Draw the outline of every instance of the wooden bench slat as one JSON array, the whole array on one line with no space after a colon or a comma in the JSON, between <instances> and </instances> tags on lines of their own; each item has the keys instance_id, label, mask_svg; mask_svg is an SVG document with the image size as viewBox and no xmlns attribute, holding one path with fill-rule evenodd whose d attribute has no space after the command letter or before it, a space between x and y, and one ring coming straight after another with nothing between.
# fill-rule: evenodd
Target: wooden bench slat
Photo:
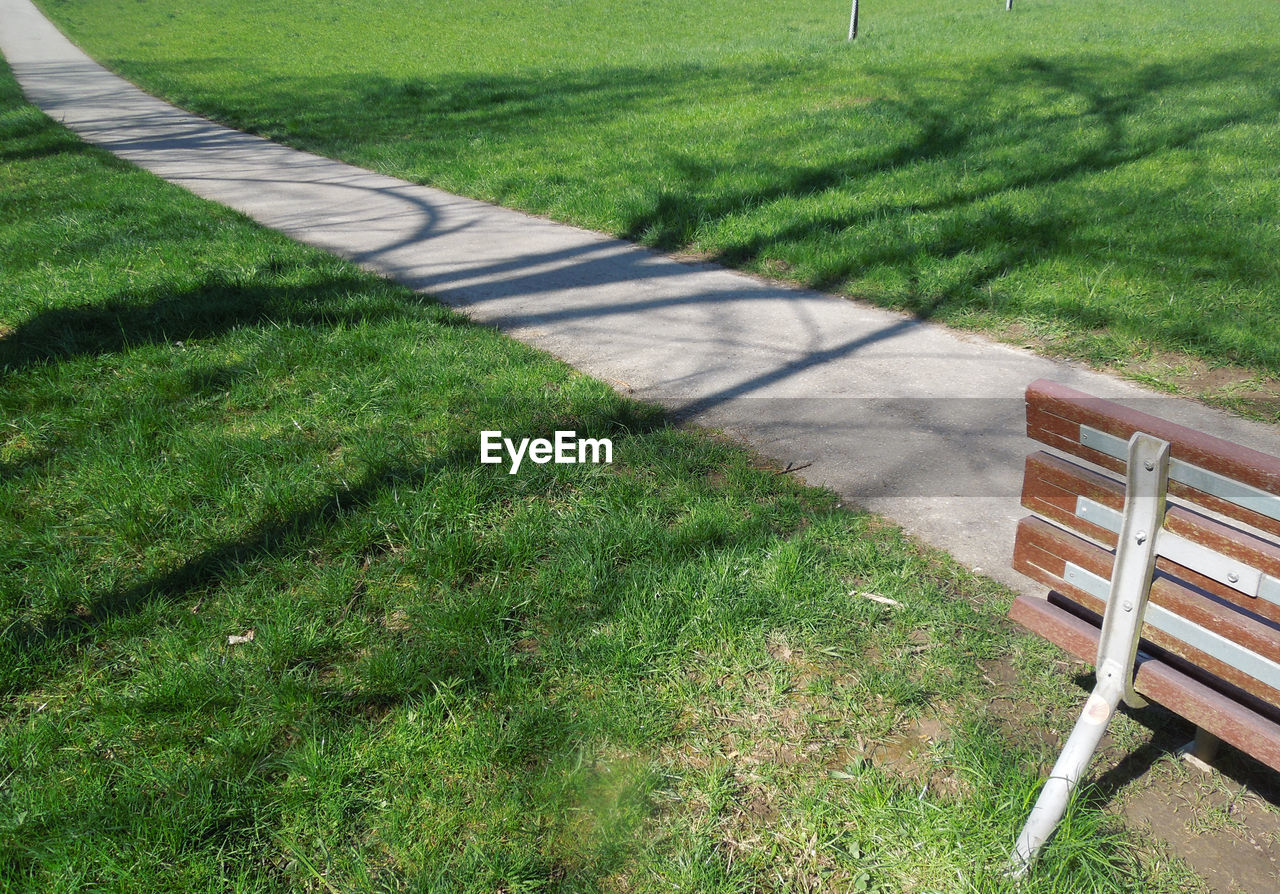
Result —
<instances>
[{"instance_id":1,"label":"wooden bench slat","mask_svg":"<svg viewBox=\"0 0 1280 894\"><path fill-rule=\"evenodd\" d=\"M1124 474L1124 463L1108 455L1092 449L1079 442L1078 435L1074 438L1064 437L1051 430L1041 427L1032 427L1028 424L1027 433L1029 438L1059 451L1079 457L1091 463L1118 473ZM1028 407L1028 416L1032 410Z\"/></svg>"},{"instance_id":2,"label":"wooden bench slat","mask_svg":"<svg viewBox=\"0 0 1280 894\"><path fill-rule=\"evenodd\" d=\"M1212 674L1191 662L1148 641L1144 641L1138 655L1155 658L1167 664L1184 675L1195 679L1248 709L1280 725L1280 707L1241 689L1233 684ZM1102 620L1101 615L1053 590L1049 590L1046 597L1049 603L1057 609L1064 611L1087 626L1094 629L1092 645L1085 655L1085 660L1092 664Z\"/></svg>"},{"instance_id":3,"label":"wooden bench slat","mask_svg":"<svg viewBox=\"0 0 1280 894\"><path fill-rule=\"evenodd\" d=\"M1280 724L1160 659L1140 657L1134 683L1137 691L1269 766L1280 769ZM1020 596L1014 603L1009 613L1010 617L1091 665L1096 654L1100 628L1043 599Z\"/></svg>"},{"instance_id":4,"label":"wooden bench slat","mask_svg":"<svg viewBox=\"0 0 1280 894\"><path fill-rule=\"evenodd\" d=\"M1271 660L1280 662L1280 624L1233 605L1228 605L1208 594L1199 592L1179 577L1159 571L1152 585L1151 601L1168 609ZM1066 563L1071 563L1105 580L1109 580L1114 557L1111 552L1037 518L1024 518L1018 528L1014 559L1015 568L1026 573L1038 569L1054 576L1055 580L1045 585L1063 592L1058 583L1082 595L1082 603L1099 612L1104 605L1097 595L1073 585L1064 577Z\"/></svg>"},{"instance_id":5,"label":"wooden bench slat","mask_svg":"<svg viewBox=\"0 0 1280 894\"><path fill-rule=\"evenodd\" d=\"M1107 550L1037 518L1026 518L1019 524L1014 556L1015 569L1099 614L1105 609L1105 603L1098 595L1072 583L1065 575L1068 562L1105 581L1109 579L1114 556ZM1177 579L1160 574L1152 585L1150 603L1187 620L1273 662L1280 662L1280 630L1261 619L1213 600ZM1148 608L1148 622L1142 630L1144 639L1271 703L1280 705L1280 689L1213 655L1152 623L1152 610Z\"/></svg>"},{"instance_id":6,"label":"wooden bench slat","mask_svg":"<svg viewBox=\"0 0 1280 894\"><path fill-rule=\"evenodd\" d=\"M1191 541L1237 561L1274 579L1280 580L1280 546L1183 507L1172 506L1166 515L1165 528ZM1228 585L1208 578L1189 569L1181 569L1185 578L1203 589L1274 621L1280 622L1280 604L1267 597L1275 598L1272 587L1261 596L1246 596ZM1173 571L1182 568L1163 558L1159 566Z\"/></svg>"},{"instance_id":7,"label":"wooden bench slat","mask_svg":"<svg viewBox=\"0 0 1280 894\"><path fill-rule=\"evenodd\" d=\"M1280 459L1112 402L1090 397L1069 387L1041 379L1027 388L1027 432L1029 437L1108 469L1123 473L1124 462L1080 443L1080 426L1085 425L1125 441L1138 430L1170 442L1172 458L1215 474L1225 476L1273 496L1280 497ZM1170 493L1271 533L1280 534L1280 520L1195 488L1181 481L1170 480Z\"/></svg>"},{"instance_id":8,"label":"wooden bench slat","mask_svg":"<svg viewBox=\"0 0 1280 894\"><path fill-rule=\"evenodd\" d=\"M1067 442L1079 444L1080 440L1080 423L1051 412L1042 405L1031 403L1032 396L1029 391L1027 398L1026 417L1028 429L1038 431L1048 435L1060 438Z\"/></svg>"},{"instance_id":9,"label":"wooden bench slat","mask_svg":"<svg viewBox=\"0 0 1280 894\"><path fill-rule=\"evenodd\" d=\"M1076 515L1076 499L1081 496L1119 512L1124 505L1124 485L1120 482L1047 453L1039 452L1027 457L1022 504L1029 510L1066 528L1113 548L1117 538L1116 532ZM1280 580L1280 547L1264 539L1237 529L1184 507L1169 506L1165 527L1180 537L1237 560L1244 566ZM1246 594L1224 582L1215 580L1162 556L1157 563L1158 568L1243 609L1280 623L1280 604L1262 596Z\"/></svg>"},{"instance_id":10,"label":"wooden bench slat","mask_svg":"<svg viewBox=\"0 0 1280 894\"><path fill-rule=\"evenodd\" d=\"M1123 485L1112 479L1041 451L1026 457L1022 506L1056 523L1113 547L1117 539L1116 533L1077 515L1077 498L1083 496L1117 511L1122 511L1124 499Z\"/></svg>"}]
</instances>

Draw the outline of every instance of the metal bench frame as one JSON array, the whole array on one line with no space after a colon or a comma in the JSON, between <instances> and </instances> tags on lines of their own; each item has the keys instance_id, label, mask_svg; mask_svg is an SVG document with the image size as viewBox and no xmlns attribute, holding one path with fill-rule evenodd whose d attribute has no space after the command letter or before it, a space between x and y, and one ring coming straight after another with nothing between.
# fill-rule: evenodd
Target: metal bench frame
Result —
<instances>
[{"instance_id":1,"label":"metal bench frame","mask_svg":"<svg viewBox=\"0 0 1280 894\"><path fill-rule=\"evenodd\" d=\"M1012 857L1012 875L1023 875L1053 832L1120 702L1142 708L1148 696L1197 724L1197 746L1207 753L1222 739L1280 770L1280 546L1272 538L1280 533L1280 460L1041 379L1027 388L1028 435L1037 440L1125 476L1122 497L1118 481L1043 452L1028 458L1022 503L1040 515L1020 522L1014 566L1051 589L1048 598L1019 597L1010 616L1080 657L1095 659L1096 683L1016 843ZM1228 518L1222 521L1167 502L1170 492ZM1153 584L1160 591L1159 603L1152 601ZM1114 541L1114 559L1105 549ZM1235 526L1241 521L1257 532Z\"/></svg>"}]
</instances>

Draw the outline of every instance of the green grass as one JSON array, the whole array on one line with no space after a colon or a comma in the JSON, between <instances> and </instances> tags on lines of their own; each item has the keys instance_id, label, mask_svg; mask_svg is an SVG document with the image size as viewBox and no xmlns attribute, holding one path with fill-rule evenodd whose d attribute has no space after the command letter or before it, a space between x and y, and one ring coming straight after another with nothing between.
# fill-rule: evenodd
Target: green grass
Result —
<instances>
[{"instance_id":1,"label":"green grass","mask_svg":"<svg viewBox=\"0 0 1280 894\"><path fill-rule=\"evenodd\" d=\"M1275 376L1280 370L1280 98L1273 73L1280 46L1280 5L1254 0L1229 0L1191 13L1176 0L1021 2L1011 16L997 0L884 0L864 8L864 35L852 46L843 41L847 6L807 2L556 0L306 2L41 0L41 5L99 60L180 104L245 129L396 175L752 270L860 297L1110 365L1179 354Z\"/></svg>"},{"instance_id":2,"label":"green grass","mask_svg":"<svg viewBox=\"0 0 1280 894\"><path fill-rule=\"evenodd\" d=\"M1001 621L1008 595L873 518L838 509L831 494L801 487L731 445L668 425L657 412L428 300L263 229L87 147L22 101L11 78L0 70L0 621L0 891L443 891L506 892L846 890L1000 892L1003 859L1052 754L1030 731L1064 730L1082 697L1048 646ZM1171 891L1193 882L1103 809L1117 789L1101 784L1071 817L1026 892ZM477 462L479 430L534 435L565 427L616 439L613 466L531 466L515 476ZM994 710L978 661L1018 668L1002 693L1026 708L1014 722ZM913 750L894 745L894 734L932 723L933 739ZM1122 749L1149 735L1127 715L1114 728ZM897 609L859 596L863 591L898 599Z\"/></svg>"}]
</instances>

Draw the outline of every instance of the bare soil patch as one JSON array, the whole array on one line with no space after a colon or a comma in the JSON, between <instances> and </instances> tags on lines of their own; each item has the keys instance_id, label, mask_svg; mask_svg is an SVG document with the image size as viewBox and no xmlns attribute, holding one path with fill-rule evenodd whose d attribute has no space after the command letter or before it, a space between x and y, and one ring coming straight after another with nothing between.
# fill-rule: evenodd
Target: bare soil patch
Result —
<instances>
[{"instance_id":1,"label":"bare soil patch","mask_svg":"<svg viewBox=\"0 0 1280 894\"><path fill-rule=\"evenodd\" d=\"M1219 773L1208 774L1188 767L1188 778L1179 784L1170 780L1135 791L1119 808L1127 823L1144 829L1167 844L1205 880L1207 888L1215 894L1271 894L1280 888L1280 811L1232 779Z\"/></svg>"}]
</instances>

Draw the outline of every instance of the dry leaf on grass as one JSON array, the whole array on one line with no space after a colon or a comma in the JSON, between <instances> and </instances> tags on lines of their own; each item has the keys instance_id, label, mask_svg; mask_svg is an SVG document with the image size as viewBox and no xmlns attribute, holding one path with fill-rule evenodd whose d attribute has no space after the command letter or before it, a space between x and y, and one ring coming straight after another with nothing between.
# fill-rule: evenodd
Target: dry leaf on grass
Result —
<instances>
[{"instance_id":1,"label":"dry leaf on grass","mask_svg":"<svg viewBox=\"0 0 1280 894\"><path fill-rule=\"evenodd\" d=\"M870 592L853 591L850 595L856 595L877 603L893 607L901 607L902 603L889 597Z\"/></svg>"}]
</instances>

